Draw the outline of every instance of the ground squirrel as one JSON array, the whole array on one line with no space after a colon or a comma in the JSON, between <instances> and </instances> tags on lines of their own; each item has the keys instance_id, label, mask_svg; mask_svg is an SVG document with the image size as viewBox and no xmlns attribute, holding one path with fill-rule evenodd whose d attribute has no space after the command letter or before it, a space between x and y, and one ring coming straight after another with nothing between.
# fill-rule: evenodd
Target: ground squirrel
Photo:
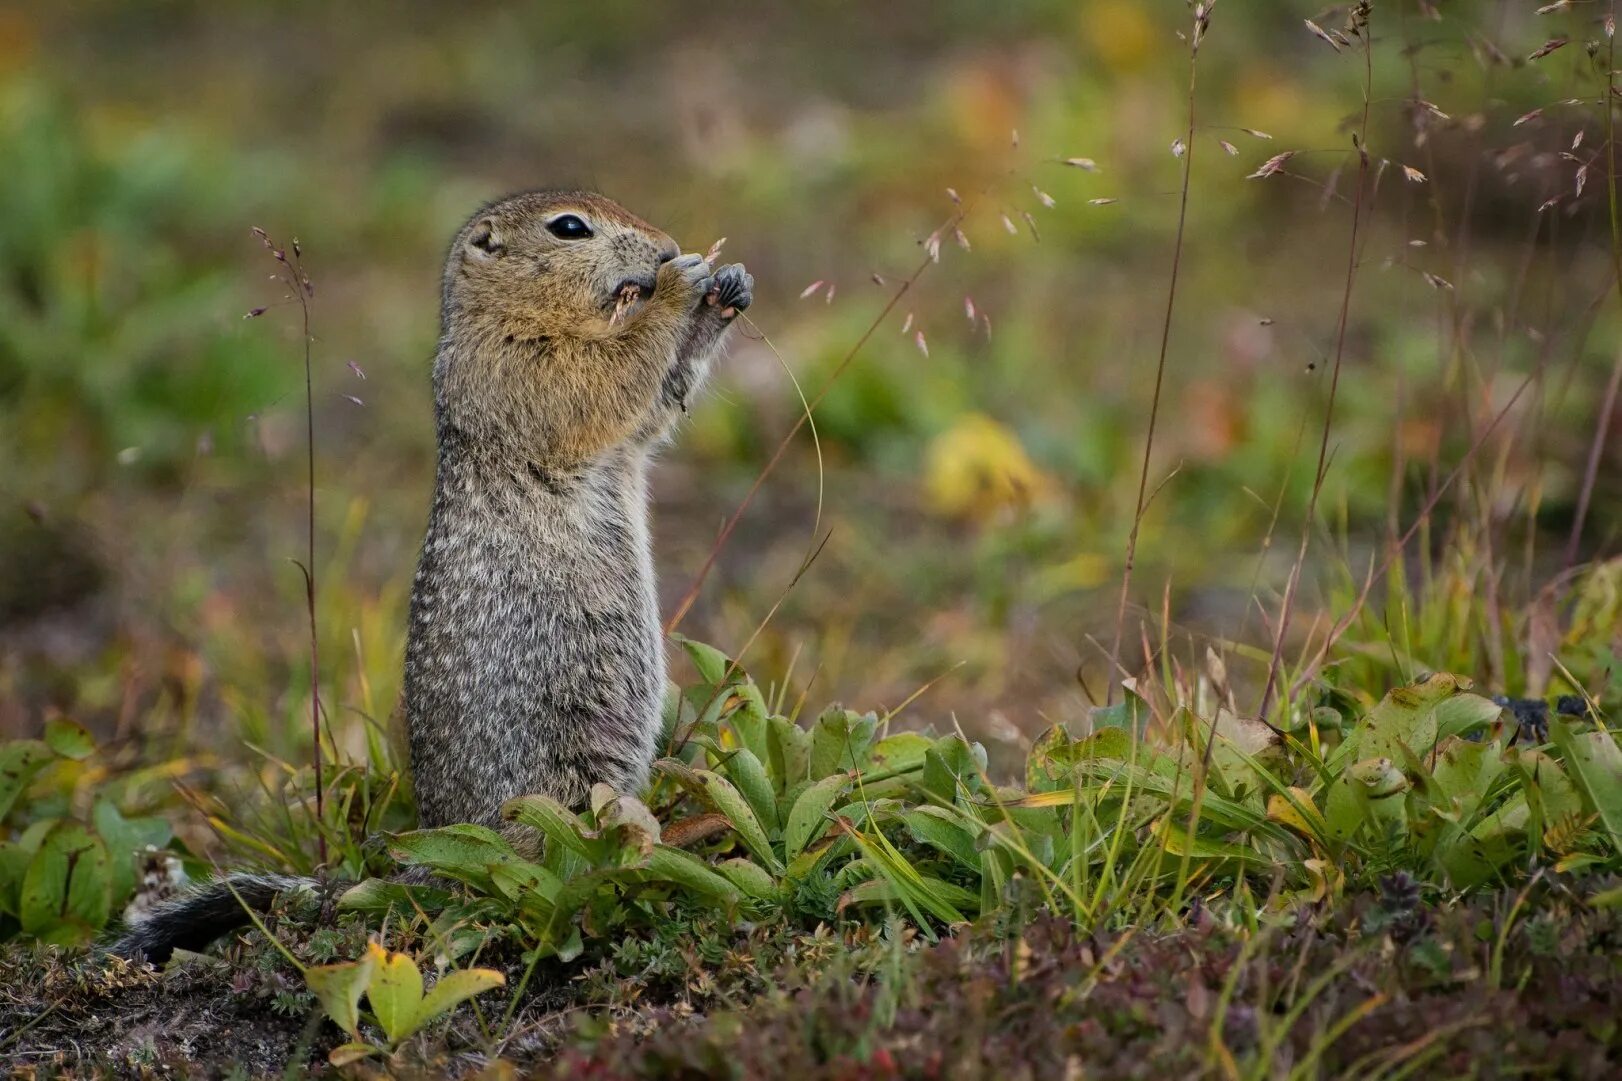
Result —
<instances>
[{"instance_id":1,"label":"ground squirrel","mask_svg":"<svg viewBox=\"0 0 1622 1081\"><path fill-rule=\"evenodd\" d=\"M442 331L433 373L438 444L436 490L413 589L405 669L404 705L421 826L468 822L498 825L501 803L520 794L545 793L567 804L582 803L595 782L634 792L645 783L658 737L665 668L647 525L646 473L650 456L703 381L727 327L750 302L753 280L740 264L714 269L703 255L682 254L673 239L604 197L580 192L532 192L499 200L473 215L452 244L443 277ZM246 921L242 903L264 908L278 892L312 884L294 877L238 875L159 906L112 948L161 963L177 947L196 949Z\"/></svg>"}]
</instances>

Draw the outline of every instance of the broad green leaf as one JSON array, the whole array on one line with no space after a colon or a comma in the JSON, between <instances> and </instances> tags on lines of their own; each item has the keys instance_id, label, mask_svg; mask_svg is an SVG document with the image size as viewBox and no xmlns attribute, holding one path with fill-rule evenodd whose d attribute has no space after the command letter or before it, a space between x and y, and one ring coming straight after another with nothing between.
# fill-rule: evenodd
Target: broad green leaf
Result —
<instances>
[{"instance_id":1,"label":"broad green leaf","mask_svg":"<svg viewBox=\"0 0 1622 1081\"><path fill-rule=\"evenodd\" d=\"M111 903L108 853L103 842L80 823L65 820L59 822L47 833L25 872L19 901L20 921L24 930L48 942L71 944L88 940L107 921Z\"/></svg>"},{"instance_id":2,"label":"broad green leaf","mask_svg":"<svg viewBox=\"0 0 1622 1081\"><path fill-rule=\"evenodd\" d=\"M94 739L85 728L73 720L63 717L54 717L45 724L44 741L57 755L74 760L83 760L95 751Z\"/></svg>"},{"instance_id":3,"label":"broad green leaf","mask_svg":"<svg viewBox=\"0 0 1622 1081\"><path fill-rule=\"evenodd\" d=\"M1113 729L1129 733L1140 729L1150 716L1147 704L1141 697L1129 690L1125 690L1122 702L1106 707L1093 707L1089 713L1090 726L1096 732L1108 729Z\"/></svg>"},{"instance_id":4,"label":"broad green leaf","mask_svg":"<svg viewBox=\"0 0 1622 1081\"><path fill-rule=\"evenodd\" d=\"M466 882L487 893L494 889L488 871L491 865L518 859L516 852L498 833L486 827L469 823L400 833L391 841L390 850L395 858L407 863L428 866Z\"/></svg>"},{"instance_id":5,"label":"broad green leaf","mask_svg":"<svg viewBox=\"0 0 1622 1081\"><path fill-rule=\"evenodd\" d=\"M56 757L51 748L44 742L37 740L16 740L0 745L0 823L4 820L15 800L39 771Z\"/></svg>"},{"instance_id":6,"label":"broad green leaf","mask_svg":"<svg viewBox=\"0 0 1622 1081\"><path fill-rule=\"evenodd\" d=\"M1561 765L1542 751L1521 750L1515 759L1525 779L1524 789L1530 814L1526 826L1529 840L1541 841L1543 834L1550 826L1567 821L1584 813L1583 796Z\"/></svg>"},{"instance_id":7,"label":"broad green leaf","mask_svg":"<svg viewBox=\"0 0 1622 1081\"><path fill-rule=\"evenodd\" d=\"M1585 805L1598 819L1610 840L1613 853L1622 854L1622 752L1611 733L1601 729L1581 733L1568 723L1555 720L1550 727L1552 740L1562 753L1564 761L1583 796Z\"/></svg>"},{"instance_id":8,"label":"broad green leaf","mask_svg":"<svg viewBox=\"0 0 1622 1081\"><path fill-rule=\"evenodd\" d=\"M437 1017L448 1012L462 1002L483 992L505 985L505 974L491 969L477 968L453 970L442 975L421 1001L411 1032Z\"/></svg>"},{"instance_id":9,"label":"broad green leaf","mask_svg":"<svg viewBox=\"0 0 1622 1081\"><path fill-rule=\"evenodd\" d=\"M1437 787L1452 804L1462 824L1468 824L1505 768L1500 741L1475 742L1455 738L1441 745L1432 774Z\"/></svg>"},{"instance_id":10,"label":"broad green leaf","mask_svg":"<svg viewBox=\"0 0 1622 1081\"><path fill-rule=\"evenodd\" d=\"M1393 817L1401 811L1401 801L1392 801L1409 789L1409 781L1388 756L1361 760L1348 768L1330 788L1324 813L1324 817L1330 838L1337 841L1349 840L1364 822L1373 817Z\"/></svg>"},{"instance_id":11,"label":"broad green leaf","mask_svg":"<svg viewBox=\"0 0 1622 1081\"><path fill-rule=\"evenodd\" d=\"M771 716L767 723L768 761L777 789L785 793L808 779L810 766L811 734L783 717Z\"/></svg>"},{"instance_id":12,"label":"broad green leaf","mask_svg":"<svg viewBox=\"0 0 1622 1081\"><path fill-rule=\"evenodd\" d=\"M1089 759L1111 759L1124 761L1132 756L1133 739L1128 732L1120 728L1101 728L1080 740L1076 745L1074 755L1076 760Z\"/></svg>"},{"instance_id":13,"label":"broad green leaf","mask_svg":"<svg viewBox=\"0 0 1622 1081\"><path fill-rule=\"evenodd\" d=\"M712 646L680 635L671 635L688 655L703 680L712 687L721 685L731 663L729 658L719 650Z\"/></svg>"},{"instance_id":14,"label":"broad green leaf","mask_svg":"<svg viewBox=\"0 0 1622 1081\"><path fill-rule=\"evenodd\" d=\"M744 894L755 899L765 901L777 901L781 899L781 892L772 876L757 864L747 859L733 858L721 862L714 867L722 876Z\"/></svg>"},{"instance_id":15,"label":"broad green leaf","mask_svg":"<svg viewBox=\"0 0 1622 1081\"><path fill-rule=\"evenodd\" d=\"M953 803L960 793L973 793L980 789L982 775L986 766L986 752L980 745L967 743L961 736L951 735L940 738L926 753L921 783L925 791L944 803Z\"/></svg>"},{"instance_id":16,"label":"broad green leaf","mask_svg":"<svg viewBox=\"0 0 1622 1081\"><path fill-rule=\"evenodd\" d=\"M971 830L959 814L941 807L925 806L911 809L901 814L901 820L916 841L930 846L953 858L971 871L978 872L980 865L980 853L976 846L977 830Z\"/></svg>"},{"instance_id":17,"label":"broad green leaf","mask_svg":"<svg viewBox=\"0 0 1622 1081\"><path fill-rule=\"evenodd\" d=\"M422 977L415 961L403 953L385 951L377 942L368 944L368 954L372 962L372 971L366 993L372 1012L392 1043L397 1043L415 1031L422 995Z\"/></svg>"},{"instance_id":18,"label":"broad green leaf","mask_svg":"<svg viewBox=\"0 0 1622 1081\"><path fill-rule=\"evenodd\" d=\"M1488 699L1477 695L1460 693L1439 703L1435 706L1436 733L1434 742L1438 744L1451 737L1461 736L1491 724L1503 713L1502 708Z\"/></svg>"},{"instance_id":19,"label":"broad green leaf","mask_svg":"<svg viewBox=\"0 0 1622 1081\"><path fill-rule=\"evenodd\" d=\"M329 1017L344 1031L358 1040L359 1009L358 1004L370 981L374 960L369 950L360 961L309 967L305 969L304 976L308 987L318 1000Z\"/></svg>"},{"instance_id":20,"label":"broad green leaf","mask_svg":"<svg viewBox=\"0 0 1622 1081\"><path fill-rule=\"evenodd\" d=\"M552 843L571 849L582 855L590 856L590 849L585 834L587 827L578 815L550 797L538 793L510 799L502 807L501 812L504 819L518 822L538 831Z\"/></svg>"},{"instance_id":21,"label":"broad green leaf","mask_svg":"<svg viewBox=\"0 0 1622 1081\"><path fill-rule=\"evenodd\" d=\"M845 774L838 774L821 779L804 790L795 801L788 815L783 834L785 858L791 862L812 843L823 835L828 827L827 812L849 787L850 780Z\"/></svg>"},{"instance_id":22,"label":"broad green leaf","mask_svg":"<svg viewBox=\"0 0 1622 1081\"><path fill-rule=\"evenodd\" d=\"M1073 750L1075 743L1064 726L1055 724L1034 741L1026 759L1026 789L1032 793L1048 791L1069 784L1075 758Z\"/></svg>"},{"instance_id":23,"label":"broad green leaf","mask_svg":"<svg viewBox=\"0 0 1622 1081\"><path fill-rule=\"evenodd\" d=\"M655 846L644 874L651 880L671 882L693 893L728 903L735 903L739 898L738 891L731 881L719 874L706 862L683 850L661 844Z\"/></svg>"},{"instance_id":24,"label":"broad green leaf","mask_svg":"<svg viewBox=\"0 0 1622 1081\"><path fill-rule=\"evenodd\" d=\"M930 737L918 732L900 732L880 740L872 746L870 767L863 772L863 786L872 785L884 780L921 769L927 751L934 743Z\"/></svg>"},{"instance_id":25,"label":"broad green leaf","mask_svg":"<svg viewBox=\"0 0 1622 1081\"><path fill-rule=\"evenodd\" d=\"M743 794L757 818L769 835L776 835L780 829L777 812L776 795L761 760L747 747L727 751L717 750L722 759L716 766Z\"/></svg>"},{"instance_id":26,"label":"broad green leaf","mask_svg":"<svg viewBox=\"0 0 1622 1081\"><path fill-rule=\"evenodd\" d=\"M519 859L490 866L490 877L495 888L503 897L516 902L543 902L549 904L554 900L562 886L562 881L548 869L536 863Z\"/></svg>"},{"instance_id":27,"label":"broad green leaf","mask_svg":"<svg viewBox=\"0 0 1622 1081\"><path fill-rule=\"evenodd\" d=\"M1400 760L1397 743L1404 743L1417 754L1426 755L1438 740L1437 706L1472 686L1469 680L1444 673L1434 673L1392 690L1365 716L1342 746L1336 758L1337 764L1353 756L1359 761L1381 757Z\"/></svg>"},{"instance_id":28,"label":"broad green leaf","mask_svg":"<svg viewBox=\"0 0 1622 1081\"><path fill-rule=\"evenodd\" d=\"M727 718L727 725L738 741L737 745L746 747L763 763L771 761L768 743L769 714L760 689L751 681L746 680L735 688L737 704Z\"/></svg>"},{"instance_id":29,"label":"broad green leaf","mask_svg":"<svg viewBox=\"0 0 1622 1081\"><path fill-rule=\"evenodd\" d=\"M340 911L353 911L380 914L392 911L402 916L414 915L418 908L428 913L439 912L450 900L452 895L448 891L424 885L409 885L384 879L372 878L361 881L347 890L338 898L337 907Z\"/></svg>"},{"instance_id":30,"label":"broad green leaf","mask_svg":"<svg viewBox=\"0 0 1622 1081\"><path fill-rule=\"evenodd\" d=\"M655 766L674 778L691 792L707 800L716 811L726 816L746 848L775 873L781 873L782 865L772 850L770 842L748 802L737 789L723 777L709 770L692 768L669 759L663 759Z\"/></svg>"},{"instance_id":31,"label":"broad green leaf","mask_svg":"<svg viewBox=\"0 0 1622 1081\"><path fill-rule=\"evenodd\" d=\"M168 843L173 835L168 821L158 816L126 819L111 801L98 795L92 807L92 821L96 831L106 845L109 855L110 892L113 904L121 904L134 890L137 864L148 847L160 848Z\"/></svg>"},{"instance_id":32,"label":"broad green leaf","mask_svg":"<svg viewBox=\"0 0 1622 1081\"><path fill-rule=\"evenodd\" d=\"M17 842L0 841L0 912L15 917L19 915L19 900L24 876L34 854Z\"/></svg>"},{"instance_id":33,"label":"broad green leaf","mask_svg":"<svg viewBox=\"0 0 1622 1081\"><path fill-rule=\"evenodd\" d=\"M871 748L877 725L875 714L858 714L853 711L835 707L823 712L811 730L810 777L816 781L838 772L865 769L869 764Z\"/></svg>"}]
</instances>

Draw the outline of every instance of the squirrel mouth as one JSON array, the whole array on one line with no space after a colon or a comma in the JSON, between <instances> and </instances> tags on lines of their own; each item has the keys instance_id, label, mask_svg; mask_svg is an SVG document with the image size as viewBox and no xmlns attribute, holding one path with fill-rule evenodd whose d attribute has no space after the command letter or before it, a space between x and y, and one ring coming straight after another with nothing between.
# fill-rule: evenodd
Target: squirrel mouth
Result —
<instances>
[{"instance_id":1,"label":"squirrel mouth","mask_svg":"<svg viewBox=\"0 0 1622 1081\"><path fill-rule=\"evenodd\" d=\"M616 285L610 297L609 304L619 304L623 298L628 297L632 300L645 299L653 293L656 282L654 277L650 275L641 277L629 277L622 280Z\"/></svg>"},{"instance_id":2,"label":"squirrel mouth","mask_svg":"<svg viewBox=\"0 0 1622 1081\"><path fill-rule=\"evenodd\" d=\"M612 308L610 324L618 323L638 301L651 296L655 287L655 280L651 277L623 279L615 289L609 301Z\"/></svg>"}]
</instances>

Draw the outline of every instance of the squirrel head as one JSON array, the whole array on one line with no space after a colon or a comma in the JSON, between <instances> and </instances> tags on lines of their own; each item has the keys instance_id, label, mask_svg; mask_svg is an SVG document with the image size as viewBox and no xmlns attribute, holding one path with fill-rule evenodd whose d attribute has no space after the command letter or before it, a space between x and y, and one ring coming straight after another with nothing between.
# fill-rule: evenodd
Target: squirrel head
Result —
<instances>
[{"instance_id":1,"label":"squirrel head","mask_svg":"<svg viewBox=\"0 0 1622 1081\"><path fill-rule=\"evenodd\" d=\"M616 308L627 286L637 286L643 299L652 295L659 266L680 254L675 240L609 199L588 192L538 191L510 196L480 209L460 230L449 254L444 279L444 312L480 337L599 337L613 332Z\"/></svg>"}]
</instances>

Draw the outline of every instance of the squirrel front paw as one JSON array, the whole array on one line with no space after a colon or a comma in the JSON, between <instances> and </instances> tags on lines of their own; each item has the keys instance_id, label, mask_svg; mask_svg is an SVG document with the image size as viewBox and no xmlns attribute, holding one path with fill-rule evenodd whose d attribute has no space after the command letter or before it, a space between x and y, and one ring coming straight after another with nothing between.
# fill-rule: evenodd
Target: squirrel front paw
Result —
<instances>
[{"instance_id":1,"label":"squirrel front paw","mask_svg":"<svg viewBox=\"0 0 1622 1081\"><path fill-rule=\"evenodd\" d=\"M754 280L742 264L729 264L714 273L710 288L705 294L705 303L718 309L722 320L730 320L751 305Z\"/></svg>"},{"instance_id":2,"label":"squirrel front paw","mask_svg":"<svg viewBox=\"0 0 1622 1081\"><path fill-rule=\"evenodd\" d=\"M675 296L683 302L691 301L696 303L698 299L706 295L713 286L715 279L710 263L700 254L691 253L678 256L661 265L657 275L656 292Z\"/></svg>"}]
</instances>

